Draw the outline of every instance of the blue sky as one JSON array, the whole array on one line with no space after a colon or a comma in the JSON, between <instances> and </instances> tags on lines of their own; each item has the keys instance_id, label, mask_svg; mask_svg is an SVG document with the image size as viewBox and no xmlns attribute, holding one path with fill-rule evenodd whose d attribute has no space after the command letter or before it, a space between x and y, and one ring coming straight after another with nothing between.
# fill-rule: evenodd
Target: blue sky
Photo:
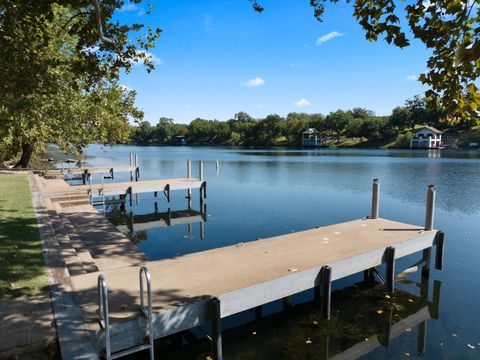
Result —
<instances>
[{"instance_id":1,"label":"blue sky","mask_svg":"<svg viewBox=\"0 0 480 360\"><path fill-rule=\"evenodd\" d=\"M155 125L161 116L170 117L181 123L187 123L198 117L209 119L228 120L237 112L244 111L258 118L274 113L284 116L290 112L327 113L334 110L365 107L380 115L389 115L393 107L404 104L405 100L426 90L415 79L425 68L428 52L421 43L414 41L410 47L400 49L382 42L372 43L365 40L364 33L353 17L353 5L343 3L328 5L323 23L315 19L308 0L261 0L265 10L261 15L253 10L248 0L153 0L154 10L151 15L144 15L145 6L128 4L117 14L122 21L142 22L159 27L164 31L151 52L157 69L148 75L142 65L135 65L132 72L121 77L121 84L137 91L137 105L144 110L146 119Z\"/></svg>"}]
</instances>

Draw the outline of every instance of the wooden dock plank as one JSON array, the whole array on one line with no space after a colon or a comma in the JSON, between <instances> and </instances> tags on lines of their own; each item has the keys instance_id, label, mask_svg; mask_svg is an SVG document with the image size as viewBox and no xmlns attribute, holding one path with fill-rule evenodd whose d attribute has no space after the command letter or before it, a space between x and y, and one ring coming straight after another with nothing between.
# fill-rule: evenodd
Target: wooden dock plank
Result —
<instances>
[{"instance_id":1,"label":"wooden dock plank","mask_svg":"<svg viewBox=\"0 0 480 360\"><path fill-rule=\"evenodd\" d=\"M148 267L152 275L152 290L155 315L155 337L161 337L208 321L207 299L214 296L221 300L221 316L225 317L308 289L318 285L318 275L322 266L329 265L332 269L332 280L365 270L383 263L385 248L391 246L397 247L396 258L433 246L436 230L424 231L421 227L382 219L366 219L348 222L211 250L148 263ZM135 328L135 324L143 321L134 318L138 316L138 267L103 271L109 288L110 310L112 326L112 342L119 346L115 341L116 332L113 328L117 322L117 331L122 332L128 327ZM93 323L97 316L97 274L85 274L72 279L78 301L87 319ZM128 319L132 320L120 325Z\"/></svg>"}]
</instances>

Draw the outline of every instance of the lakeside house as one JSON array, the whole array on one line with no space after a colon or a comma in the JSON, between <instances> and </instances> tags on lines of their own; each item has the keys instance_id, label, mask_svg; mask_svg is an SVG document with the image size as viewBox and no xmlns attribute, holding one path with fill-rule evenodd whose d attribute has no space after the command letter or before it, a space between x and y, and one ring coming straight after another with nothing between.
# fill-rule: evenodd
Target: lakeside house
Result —
<instances>
[{"instance_id":1,"label":"lakeside house","mask_svg":"<svg viewBox=\"0 0 480 360\"><path fill-rule=\"evenodd\" d=\"M173 145L179 145L177 146L187 145L188 143L186 136L182 135L178 135L180 136L175 136L174 140L173 141Z\"/></svg>"},{"instance_id":2,"label":"lakeside house","mask_svg":"<svg viewBox=\"0 0 480 360\"><path fill-rule=\"evenodd\" d=\"M327 147L326 138L326 136L322 135L319 131L314 128L308 128L307 130L302 133L302 145L305 147Z\"/></svg>"},{"instance_id":3,"label":"lakeside house","mask_svg":"<svg viewBox=\"0 0 480 360\"><path fill-rule=\"evenodd\" d=\"M433 127L426 126L415 133L415 135L410 141L410 148L436 149L440 148L442 144L442 131L439 130Z\"/></svg>"}]
</instances>

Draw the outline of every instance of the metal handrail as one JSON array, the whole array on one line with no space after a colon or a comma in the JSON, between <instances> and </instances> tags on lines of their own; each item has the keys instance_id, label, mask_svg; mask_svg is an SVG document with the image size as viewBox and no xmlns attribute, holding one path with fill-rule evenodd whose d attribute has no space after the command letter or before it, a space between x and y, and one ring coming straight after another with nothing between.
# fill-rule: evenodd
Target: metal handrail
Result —
<instances>
[{"instance_id":1,"label":"metal handrail","mask_svg":"<svg viewBox=\"0 0 480 360\"><path fill-rule=\"evenodd\" d=\"M151 276L149 270L144 264L140 269L139 273L140 293L140 308L147 320L148 326L148 334L150 349L150 359L153 360L154 358L154 344L153 327L152 304L151 281ZM144 277L147 287L147 307L145 304Z\"/></svg>"},{"instance_id":2,"label":"metal handrail","mask_svg":"<svg viewBox=\"0 0 480 360\"><path fill-rule=\"evenodd\" d=\"M109 319L108 296L108 289L106 284L106 280L104 275L98 275L98 283L99 305L99 322L101 327L105 332L105 355L107 360L111 359L110 329Z\"/></svg>"}]
</instances>

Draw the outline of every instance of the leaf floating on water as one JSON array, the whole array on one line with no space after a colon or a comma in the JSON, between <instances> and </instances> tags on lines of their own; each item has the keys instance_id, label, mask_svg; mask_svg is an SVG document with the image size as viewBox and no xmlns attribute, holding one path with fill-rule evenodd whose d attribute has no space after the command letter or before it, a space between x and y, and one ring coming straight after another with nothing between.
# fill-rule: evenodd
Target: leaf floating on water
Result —
<instances>
[{"instance_id":1,"label":"leaf floating on water","mask_svg":"<svg viewBox=\"0 0 480 360\"><path fill-rule=\"evenodd\" d=\"M391 296L387 294L386 296L385 294L385 298L390 299L391 297Z\"/></svg>"},{"instance_id":2,"label":"leaf floating on water","mask_svg":"<svg viewBox=\"0 0 480 360\"><path fill-rule=\"evenodd\" d=\"M254 331L253 330L252 335L256 335L257 333L258 332Z\"/></svg>"},{"instance_id":3,"label":"leaf floating on water","mask_svg":"<svg viewBox=\"0 0 480 360\"><path fill-rule=\"evenodd\" d=\"M411 353L407 352L406 351L405 356L409 357L411 355L409 354Z\"/></svg>"},{"instance_id":4,"label":"leaf floating on water","mask_svg":"<svg viewBox=\"0 0 480 360\"><path fill-rule=\"evenodd\" d=\"M472 344L467 344L468 347L472 349L475 349L475 346L471 345Z\"/></svg>"},{"instance_id":5,"label":"leaf floating on water","mask_svg":"<svg viewBox=\"0 0 480 360\"><path fill-rule=\"evenodd\" d=\"M314 325L318 325L318 321L314 320L313 323Z\"/></svg>"},{"instance_id":6,"label":"leaf floating on water","mask_svg":"<svg viewBox=\"0 0 480 360\"><path fill-rule=\"evenodd\" d=\"M378 310L377 311L378 314L382 314L383 312L384 311L380 309Z\"/></svg>"},{"instance_id":7,"label":"leaf floating on water","mask_svg":"<svg viewBox=\"0 0 480 360\"><path fill-rule=\"evenodd\" d=\"M305 342L305 344L309 345L313 343L312 342L309 337Z\"/></svg>"},{"instance_id":8,"label":"leaf floating on water","mask_svg":"<svg viewBox=\"0 0 480 360\"><path fill-rule=\"evenodd\" d=\"M413 330L410 328L406 328L405 330L406 332L410 332Z\"/></svg>"},{"instance_id":9,"label":"leaf floating on water","mask_svg":"<svg viewBox=\"0 0 480 360\"><path fill-rule=\"evenodd\" d=\"M452 336L457 337L459 336L455 333L452 333Z\"/></svg>"},{"instance_id":10,"label":"leaf floating on water","mask_svg":"<svg viewBox=\"0 0 480 360\"><path fill-rule=\"evenodd\" d=\"M412 299L408 299L409 302L412 303L415 301Z\"/></svg>"}]
</instances>

